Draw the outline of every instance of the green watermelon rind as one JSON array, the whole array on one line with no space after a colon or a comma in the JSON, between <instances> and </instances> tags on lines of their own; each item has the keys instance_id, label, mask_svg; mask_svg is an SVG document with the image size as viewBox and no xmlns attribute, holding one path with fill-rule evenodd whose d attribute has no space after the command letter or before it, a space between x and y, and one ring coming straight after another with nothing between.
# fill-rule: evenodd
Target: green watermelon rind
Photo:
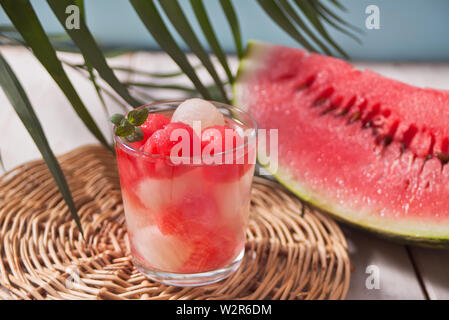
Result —
<instances>
[{"instance_id":1,"label":"green watermelon rind","mask_svg":"<svg viewBox=\"0 0 449 320\"><path fill-rule=\"evenodd\" d=\"M261 164L272 176L294 194L305 201L326 212L342 222L367 230L381 236L401 243L444 248L449 247L449 233L446 229L439 233L434 230L423 232L422 228L419 230L412 226L415 224L422 226L423 223L434 224L434 228L438 228L438 223L426 221L418 220L411 223L410 220L402 221L383 218L379 218L372 214L359 214L325 200L325 197L307 190L305 186L295 179L290 177L288 171L278 167L277 172L270 172L269 167ZM247 47L246 53L240 62L233 88L233 104L246 111L245 104L242 100L243 95L245 95L245 84L257 70L263 66L264 61L263 57L272 49L272 45L256 41L250 41ZM360 215L359 219L353 218Z\"/></svg>"},{"instance_id":2,"label":"green watermelon rind","mask_svg":"<svg viewBox=\"0 0 449 320\"><path fill-rule=\"evenodd\" d=\"M244 86L246 75L250 74L253 70L254 71L261 67L257 63L263 63L263 59L258 58L265 56L267 52L271 51L271 46L265 43L254 40L249 40L245 53L243 57L240 61L235 79L232 88L233 98L233 102L235 106L239 107L239 102L237 98L243 95Z\"/></svg>"},{"instance_id":3,"label":"green watermelon rind","mask_svg":"<svg viewBox=\"0 0 449 320\"><path fill-rule=\"evenodd\" d=\"M348 211L343 208L339 210L335 206L323 204L318 195L309 193L295 181L288 178L288 175L279 168L277 173L273 173L265 166L263 166L272 176L294 194L303 200L331 215L340 221L374 233L389 239L391 239L404 244L414 244L433 247L440 247L445 248L449 247L449 239L443 236L439 237L431 233L424 234L424 233L414 236L413 233L419 233L411 231L411 229L400 231L399 228L389 228L376 227L376 225L386 226L385 225L387 221L382 220L382 224L376 221L380 221L374 217L365 221L361 219L359 220L351 219L343 212ZM417 221L418 224L423 222Z\"/></svg>"}]
</instances>

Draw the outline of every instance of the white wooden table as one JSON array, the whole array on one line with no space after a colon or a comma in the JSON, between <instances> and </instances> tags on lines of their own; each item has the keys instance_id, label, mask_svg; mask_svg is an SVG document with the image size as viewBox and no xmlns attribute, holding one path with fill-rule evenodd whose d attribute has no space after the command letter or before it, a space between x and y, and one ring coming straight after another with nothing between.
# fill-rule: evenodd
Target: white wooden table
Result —
<instances>
[{"instance_id":1,"label":"white wooden table","mask_svg":"<svg viewBox=\"0 0 449 320\"><path fill-rule=\"evenodd\" d=\"M354 266L348 299L449 299L449 251L407 247L376 238L368 233L343 226L349 242L352 262ZM50 144L58 155L82 145L96 143L74 112L63 95L43 68L26 49L14 47L1 47L0 49L18 75L41 121ZM2 91L0 91L0 150L6 170L33 159L39 158L39 153ZM369 68L383 74L415 85L449 89L449 64L355 63L360 68ZM133 67L148 71L173 71L178 69L163 53L130 53L110 60L111 65L125 67ZM110 135L107 117L90 82L71 69L66 70L85 103L105 134ZM370 275L367 271L368 266L375 266L379 272L380 289L368 289L366 285L367 279ZM173 91L160 90L154 95L158 99L175 98ZM109 114L120 111L118 104L106 96ZM81 62L80 57L72 54L62 54L65 60ZM125 74L120 74L121 80L143 80L138 76L129 77ZM234 71L237 66L237 61L233 58L231 64ZM189 84L186 78L176 80L183 84Z\"/></svg>"}]
</instances>

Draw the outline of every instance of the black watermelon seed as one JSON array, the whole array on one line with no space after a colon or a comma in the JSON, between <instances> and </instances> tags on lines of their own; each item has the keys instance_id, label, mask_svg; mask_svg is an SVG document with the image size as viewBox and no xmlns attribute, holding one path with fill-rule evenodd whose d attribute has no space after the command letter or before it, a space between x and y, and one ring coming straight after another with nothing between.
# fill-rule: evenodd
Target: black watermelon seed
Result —
<instances>
[{"instance_id":1,"label":"black watermelon seed","mask_svg":"<svg viewBox=\"0 0 449 320\"><path fill-rule=\"evenodd\" d=\"M373 121L369 121L363 125L364 130L365 129L370 128L373 126Z\"/></svg>"},{"instance_id":2,"label":"black watermelon seed","mask_svg":"<svg viewBox=\"0 0 449 320\"><path fill-rule=\"evenodd\" d=\"M401 153L404 153L405 152L407 148L405 144L406 143L401 142L400 145L400 149Z\"/></svg>"},{"instance_id":3,"label":"black watermelon seed","mask_svg":"<svg viewBox=\"0 0 449 320\"><path fill-rule=\"evenodd\" d=\"M449 161L449 154L448 154L444 152L437 152L436 154L435 152L435 157L436 157L440 160L443 165L447 164Z\"/></svg>"},{"instance_id":4,"label":"black watermelon seed","mask_svg":"<svg viewBox=\"0 0 449 320\"><path fill-rule=\"evenodd\" d=\"M319 106L323 104L327 101L327 98L323 97L321 98L320 98L315 101L313 106Z\"/></svg>"},{"instance_id":5,"label":"black watermelon seed","mask_svg":"<svg viewBox=\"0 0 449 320\"><path fill-rule=\"evenodd\" d=\"M337 117L341 117L347 115L349 113L349 109L345 108L347 109L344 109L335 115Z\"/></svg>"},{"instance_id":6,"label":"black watermelon seed","mask_svg":"<svg viewBox=\"0 0 449 320\"><path fill-rule=\"evenodd\" d=\"M331 106L327 108L321 113L321 115L325 115L331 112L336 109L334 106Z\"/></svg>"},{"instance_id":7,"label":"black watermelon seed","mask_svg":"<svg viewBox=\"0 0 449 320\"><path fill-rule=\"evenodd\" d=\"M391 136L387 135L383 138L383 142L384 146L388 146L393 142L393 138Z\"/></svg>"},{"instance_id":8,"label":"black watermelon seed","mask_svg":"<svg viewBox=\"0 0 449 320\"><path fill-rule=\"evenodd\" d=\"M360 112L356 112L352 114L349 120L349 124L352 124L358 120L359 120L360 116Z\"/></svg>"}]
</instances>

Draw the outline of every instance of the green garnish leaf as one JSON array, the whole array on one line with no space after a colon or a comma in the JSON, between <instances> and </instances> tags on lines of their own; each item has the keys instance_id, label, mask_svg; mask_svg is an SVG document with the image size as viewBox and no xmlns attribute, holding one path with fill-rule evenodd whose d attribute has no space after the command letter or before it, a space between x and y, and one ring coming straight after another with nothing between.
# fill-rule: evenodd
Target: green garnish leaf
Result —
<instances>
[{"instance_id":1,"label":"green garnish leaf","mask_svg":"<svg viewBox=\"0 0 449 320\"><path fill-rule=\"evenodd\" d=\"M119 126L121 122L124 118L124 116L120 114L115 114L110 117L110 120L114 125Z\"/></svg>"},{"instance_id":2,"label":"green garnish leaf","mask_svg":"<svg viewBox=\"0 0 449 320\"><path fill-rule=\"evenodd\" d=\"M123 119L120 123L118 127L116 129L115 134L118 136L125 137L131 135L134 131L134 127L127 119Z\"/></svg>"},{"instance_id":3,"label":"green garnish leaf","mask_svg":"<svg viewBox=\"0 0 449 320\"><path fill-rule=\"evenodd\" d=\"M134 132L130 135L124 138L128 142L135 142L143 140L144 136L142 129L139 127L135 127Z\"/></svg>"},{"instance_id":4,"label":"green garnish leaf","mask_svg":"<svg viewBox=\"0 0 449 320\"><path fill-rule=\"evenodd\" d=\"M140 126L146 122L149 112L145 107L141 109L131 111L127 114L127 118L120 114L114 114L110 119L111 122L116 125L115 135L123 137L125 141L130 142L135 142L143 140L144 136L142 129L138 126Z\"/></svg>"},{"instance_id":5,"label":"green garnish leaf","mask_svg":"<svg viewBox=\"0 0 449 320\"><path fill-rule=\"evenodd\" d=\"M127 116L128 119L131 124L135 126L139 126L145 123L149 113L148 109L144 108L140 108L142 109L134 110L130 111Z\"/></svg>"}]
</instances>

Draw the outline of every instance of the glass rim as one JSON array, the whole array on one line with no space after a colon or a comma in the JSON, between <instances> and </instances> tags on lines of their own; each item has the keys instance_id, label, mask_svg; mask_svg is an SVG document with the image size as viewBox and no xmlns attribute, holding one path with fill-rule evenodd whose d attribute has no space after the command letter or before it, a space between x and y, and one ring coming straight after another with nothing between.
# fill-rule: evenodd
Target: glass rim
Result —
<instances>
[{"instance_id":1,"label":"glass rim","mask_svg":"<svg viewBox=\"0 0 449 320\"><path fill-rule=\"evenodd\" d=\"M113 134L116 145L126 152L137 156L154 160L160 159L167 160L182 160L200 158L203 160L203 155L197 156L181 157L177 156L175 157L168 155L155 154L136 149L134 148L124 141L122 137L115 135L116 124L113 127ZM208 158L213 158L233 153L237 151L243 149L255 140L257 136L258 128L257 122L255 120L249 113L236 106L230 105L224 103L211 100L205 100L219 107L223 107L229 110L235 110L247 117L253 126L253 131L248 139L246 139L245 143L235 148L226 150L213 155L208 156ZM176 99L174 100L165 100L142 105L132 110L136 110L144 108L155 107L159 105L170 104L179 104L189 99ZM126 116L131 110L124 115ZM196 163L192 162L191 165Z\"/></svg>"}]
</instances>

